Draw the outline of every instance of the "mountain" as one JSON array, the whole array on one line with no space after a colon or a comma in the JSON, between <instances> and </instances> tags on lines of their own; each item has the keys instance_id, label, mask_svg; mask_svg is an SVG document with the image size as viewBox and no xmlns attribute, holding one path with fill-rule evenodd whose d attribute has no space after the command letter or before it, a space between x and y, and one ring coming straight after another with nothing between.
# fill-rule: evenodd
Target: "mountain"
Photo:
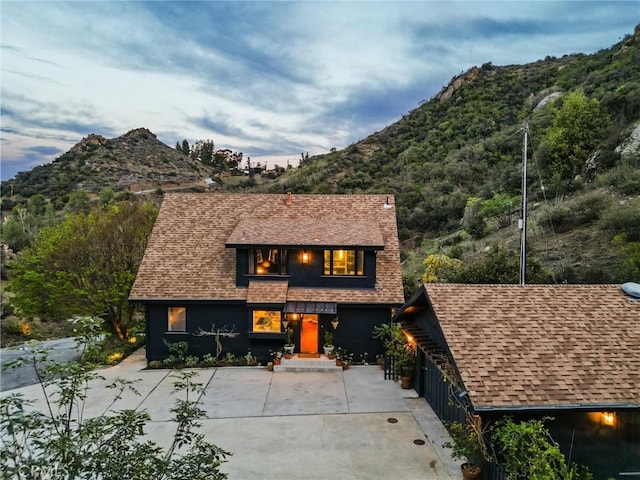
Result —
<instances>
[{"instance_id":1,"label":"mountain","mask_svg":"<svg viewBox=\"0 0 640 480\"><path fill-rule=\"evenodd\" d=\"M145 128L139 128L130 131L120 137L108 139L96 134L90 134L54 161L17 174L16 178L2 183L2 197L13 194L26 198L38 193L43 195L55 203L80 187L89 192L99 192L106 187L110 187L117 191L136 191L155 188L161 185L166 187L197 184L204 185L204 179L211 176L211 169L200 162L159 141L153 133Z\"/></svg>"},{"instance_id":2,"label":"mountain","mask_svg":"<svg viewBox=\"0 0 640 480\"><path fill-rule=\"evenodd\" d=\"M524 123L527 119L529 138L529 252L546 274L545 280L591 283L629 281L640 272L640 26L618 44L590 55L580 54L551 57L525 65L496 66L488 62L455 77L434 98L424 101L398 121L344 149L303 159L298 169L254 175L247 180L240 176L217 176L221 189L263 192L334 193L394 193L406 280L409 290L424 270L423 258L436 252L461 261L480 275L495 243L502 246L512 258L519 248L518 213ZM111 141L92 134L50 164L20 174L13 180L2 184L2 197L13 194L13 202L41 192L60 207L71 190L81 187L96 192L106 185L125 191L199 184L214 173L207 166L159 142L149 130L139 128ZM631 253L638 242L638 259Z\"/></svg>"},{"instance_id":3,"label":"mountain","mask_svg":"<svg viewBox=\"0 0 640 480\"><path fill-rule=\"evenodd\" d=\"M518 202L512 202L504 224L494 218L478 218L481 207L501 197L516 199L521 193L521 165L523 145L523 121L528 118L530 171L528 176L531 238L530 249L556 281L605 282L622 280L621 265L627 244L612 244L613 237L624 234L628 242L635 237L632 225L640 232L640 152L637 144L640 134L640 26L616 45L591 55L578 54L549 58L525 65L494 66L489 62L453 78L443 90L391 125L342 150L312 157L302 162L301 167L272 180L263 178L251 189L269 192L357 192L394 193L396 200L400 237L405 268L415 277L423 270L422 260L429 253L441 252L469 263L479 260L494 242L518 252ZM562 116L583 115L574 122L565 122ZM574 156L580 163L577 168L568 162ZM574 99L583 103L570 111Z\"/></svg>"}]
</instances>

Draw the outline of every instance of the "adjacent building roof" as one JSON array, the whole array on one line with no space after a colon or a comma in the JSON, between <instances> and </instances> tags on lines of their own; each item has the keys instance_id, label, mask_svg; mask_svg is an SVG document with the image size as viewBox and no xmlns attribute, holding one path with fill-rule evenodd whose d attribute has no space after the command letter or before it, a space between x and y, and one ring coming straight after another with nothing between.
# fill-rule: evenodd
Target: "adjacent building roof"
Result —
<instances>
[{"instance_id":1,"label":"adjacent building roof","mask_svg":"<svg viewBox=\"0 0 640 480\"><path fill-rule=\"evenodd\" d=\"M608 406L627 406L640 407L640 302L630 300L617 285L495 285L426 284L425 289L429 304L445 337L446 342L476 410L491 409L546 408L600 408Z\"/></svg>"},{"instance_id":2,"label":"adjacent building roof","mask_svg":"<svg viewBox=\"0 0 640 480\"><path fill-rule=\"evenodd\" d=\"M252 242L284 246L296 241L307 247L309 241L316 245L322 246L344 241L347 245L367 246L379 250L376 255L376 280L375 289L288 288L286 300L349 303L372 303L398 305L403 302L403 294L394 200L390 195L317 195L243 194L210 193L196 194L168 194L164 196L160 211L130 295L130 300L234 300L247 301L250 288L236 286L236 250L224 245L251 246ZM262 286L251 298L264 298L271 294L263 289L273 287L275 295L281 300L280 285ZM283 242L270 234L268 219L272 219L276 229L283 235ZM287 231L276 226L298 225L297 230ZM301 234L307 227L312 233ZM324 228L314 228L314 223Z\"/></svg>"}]
</instances>

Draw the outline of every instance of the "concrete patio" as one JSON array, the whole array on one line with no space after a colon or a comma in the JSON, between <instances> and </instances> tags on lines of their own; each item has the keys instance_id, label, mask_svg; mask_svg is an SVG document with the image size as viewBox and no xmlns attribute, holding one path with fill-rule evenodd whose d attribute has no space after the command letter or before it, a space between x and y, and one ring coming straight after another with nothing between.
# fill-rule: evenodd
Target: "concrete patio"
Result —
<instances>
[{"instance_id":1,"label":"concrete patio","mask_svg":"<svg viewBox=\"0 0 640 480\"><path fill-rule=\"evenodd\" d=\"M397 383L384 379L383 372L376 366L356 366L344 372L268 372L264 367L237 367L197 369L197 381L205 385L205 393L200 400L208 418L202 422L201 430L209 441L232 453L222 468L233 479L376 479L441 479L460 478L459 466L440 445L447 440L446 431L426 402L412 390L402 390ZM159 445L167 446L175 430L170 411L176 397L173 393L173 379L171 370L145 370L144 350L140 350L117 366L100 370L104 380L97 380L91 385L85 415L103 415L113 396L105 393L105 386L116 378L137 379L135 386L140 395L126 391L113 409L136 408L148 411L152 419L145 432ZM2 392L2 395L19 392L36 401L36 408L42 407L44 398L39 384Z\"/></svg>"}]
</instances>

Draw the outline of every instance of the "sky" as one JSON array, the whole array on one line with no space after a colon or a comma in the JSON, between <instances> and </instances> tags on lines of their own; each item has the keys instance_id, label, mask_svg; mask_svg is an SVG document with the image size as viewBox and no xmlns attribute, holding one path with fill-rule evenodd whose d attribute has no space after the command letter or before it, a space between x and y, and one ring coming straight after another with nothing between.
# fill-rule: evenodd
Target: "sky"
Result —
<instances>
[{"instance_id":1,"label":"sky","mask_svg":"<svg viewBox=\"0 0 640 480\"><path fill-rule=\"evenodd\" d=\"M640 20L640 1L612 0L602 1L392 1L258 1L44 2L0 0L0 151L2 180L12 178L16 173L53 160L92 132L110 139L145 126L170 147L186 138L191 144L200 139L213 139L216 149L229 148L267 166L296 164L302 153L318 154L345 147L391 124L438 93L456 75L487 62L500 65L529 63L550 56L598 51L620 41Z\"/></svg>"}]
</instances>

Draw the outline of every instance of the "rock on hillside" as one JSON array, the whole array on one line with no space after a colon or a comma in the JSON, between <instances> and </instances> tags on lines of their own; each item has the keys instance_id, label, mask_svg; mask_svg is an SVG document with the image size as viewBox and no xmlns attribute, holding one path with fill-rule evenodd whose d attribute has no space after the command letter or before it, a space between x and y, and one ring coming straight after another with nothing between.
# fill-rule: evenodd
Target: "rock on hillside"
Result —
<instances>
[{"instance_id":1,"label":"rock on hillside","mask_svg":"<svg viewBox=\"0 0 640 480\"><path fill-rule=\"evenodd\" d=\"M204 184L204 179L211 176L211 170L200 162L189 157L159 141L154 133L145 128L139 128L130 131L120 137L109 139L97 134L90 134L52 162L18 174L12 181L14 193L27 197L37 192L52 197L67 194L78 188L93 192L99 192L105 187L110 187L117 191L132 191L155 188L161 186L200 183ZM3 182L3 186L9 182Z\"/></svg>"},{"instance_id":2,"label":"rock on hillside","mask_svg":"<svg viewBox=\"0 0 640 480\"><path fill-rule=\"evenodd\" d=\"M211 175L205 166L159 141L154 133L145 128L138 128L114 139L109 140L99 135L92 134L84 138L66 154L77 158L78 162L90 173L79 185L88 190L99 190L105 186L105 181L116 190L136 189L155 185L195 183Z\"/></svg>"}]
</instances>

